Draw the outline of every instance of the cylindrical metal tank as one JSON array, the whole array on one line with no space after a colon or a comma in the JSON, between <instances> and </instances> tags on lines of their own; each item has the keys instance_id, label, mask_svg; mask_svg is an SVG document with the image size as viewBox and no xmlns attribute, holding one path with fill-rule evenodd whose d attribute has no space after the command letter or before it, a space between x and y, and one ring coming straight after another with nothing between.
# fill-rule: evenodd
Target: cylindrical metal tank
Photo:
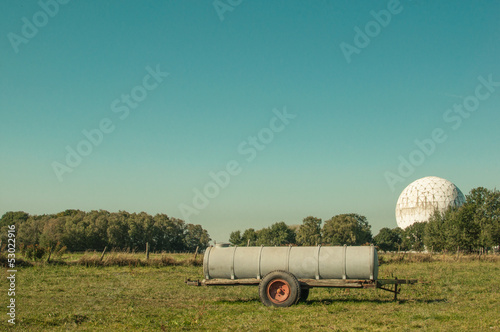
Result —
<instances>
[{"instance_id":1,"label":"cylindrical metal tank","mask_svg":"<svg viewBox=\"0 0 500 332\"><path fill-rule=\"evenodd\" d=\"M372 246L327 246L305 247L219 247L208 247L204 256L204 279L233 279L262 278L271 271L282 270L290 272L298 279L352 279L377 280L378 274L378 261L377 250Z\"/></svg>"}]
</instances>

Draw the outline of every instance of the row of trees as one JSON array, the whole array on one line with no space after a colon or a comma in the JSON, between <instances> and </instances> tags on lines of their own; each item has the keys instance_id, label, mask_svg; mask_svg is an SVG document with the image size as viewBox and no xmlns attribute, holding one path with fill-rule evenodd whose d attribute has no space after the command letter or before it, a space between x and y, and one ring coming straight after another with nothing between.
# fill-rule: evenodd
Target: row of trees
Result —
<instances>
[{"instance_id":1,"label":"row of trees","mask_svg":"<svg viewBox=\"0 0 500 332\"><path fill-rule=\"evenodd\" d=\"M311 216L304 218L301 226L288 226L283 222L276 223L267 228L256 230L250 228L243 231L235 231L231 233L229 241L234 245L287 245L291 244L300 245L360 245L372 243L384 251L408 250L419 251L427 250L438 251L453 251L458 250L467 252L484 251L500 247L500 192L496 190L489 190L482 187L473 189L466 197L466 203L458 208L450 208L443 213L435 212L428 222L415 223L405 229L397 228L382 228L376 236L372 238L371 228L365 217L357 214L343 214L335 216L327 221L322 225L322 220Z\"/></svg>"},{"instance_id":2,"label":"row of trees","mask_svg":"<svg viewBox=\"0 0 500 332\"><path fill-rule=\"evenodd\" d=\"M449 208L443 213L435 212L428 222L414 224L404 230L384 228L373 240L383 250L394 250L398 248L405 250L421 250L426 249L436 251L453 251L458 250L468 252L483 251L500 246L500 192L496 190L489 190L483 187L473 188L467 197L465 204L458 208Z\"/></svg>"},{"instance_id":3,"label":"row of trees","mask_svg":"<svg viewBox=\"0 0 500 332\"><path fill-rule=\"evenodd\" d=\"M24 212L6 212L0 220L2 242L6 244L7 226L16 224L16 242L17 246L39 245L47 248L54 248L58 246L66 246L69 251L80 251L90 249L101 250L105 247L119 249L144 250L147 242L151 251L164 251L175 252L194 251L196 247L203 249L209 245L210 238L208 232L199 225L187 224L182 220L168 217L165 213L152 216L144 212L138 213L130 213L123 211L112 213L103 210L97 211L85 212L78 210L67 210L58 214L44 215L30 215Z\"/></svg>"},{"instance_id":4,"label":"row of trees","mask_svg":"<svg viewBox=\"0 0 500 332\"><path fill-rule=\"evenodd\" d=\"M466 203L458 209L449 209L443 214L435 213L428 223L425 228L424 242L427 247L436 250L454 250L458 249L467 251L484 250L494 247L500 246L500 192L496 190L491 191L484 188L480 187L472 190L467 196Z\"/></svg>"},{"instance_id":5,"label":"row of trees","mask_svg":"<svg viewBox=\"0 0 500 332\"><path fill-rule=\"evenodd\" d=\"M277 222L269 227L258 230L251 228L230 233L230 242L235 245L267 245L274 246L294 244L299 245L361 245L373 243L383 250L389 251L400 250L430 251L458 250L467 251L486 250L500 246L500 192L479 187L472 190L466 197L466 203L459 208L450 208L442 214L437 212L425 223L416 223L403 230L399 228L382 228L378 234L372 238L371 227L364 216L356 214L339 214L324 222L320 219L312 216L304 218L301 226L288 226L283 222ZM57 245L66 247L71 251L108 248L125 249L143 249L148 242L151 251L194 251L197 246L203 251L209 244L210 238L208 232L199 225L187 224L182 220L159 214L152 216L143 212L137 214L121 211L114 214L104 210L87 212L76 210L67 210L57 214L32 216L24 212L6 212L0 220L0 239L7 244L7 225L16 224L16 241L18 246L37 245L52 249Z\"/></svg>"},{"instance_id":6,"label":"row of trees","mask_svg":"<svg viewBox=\"0 0 500 332\"><path fill-rule=\"evenodd\" d=\"M373 239L374 244L381 250L386 251L395 251L399 250L406 251L421 251L425 250L424 237L425 233L426 223L421 222L419 223L415 223L411 225L404 230L398 227L393 229L387 228L382 228L379 232Z\"/></svg>"},{"instance_id":7,"label":"row of trees","mask_svg":"<svg viewBox=\"0 0 500 332\"><path fill-rule=\"evenodd\" d=\"M371 226L368 223L365 217L357 214L341 214L335 216L328 220L321 227L322 219L311 216L304 218L302 225L289 227L283 222L279 222L268 227L256 231L252 227L242 232L238 230L231 233L229 241L234 245L269 245L274 246L294 244L301 245L315 245L320 244L341 245L345 244L350 245L358 245L369 244L372 240Z\"/></svg>"}]
</instances>

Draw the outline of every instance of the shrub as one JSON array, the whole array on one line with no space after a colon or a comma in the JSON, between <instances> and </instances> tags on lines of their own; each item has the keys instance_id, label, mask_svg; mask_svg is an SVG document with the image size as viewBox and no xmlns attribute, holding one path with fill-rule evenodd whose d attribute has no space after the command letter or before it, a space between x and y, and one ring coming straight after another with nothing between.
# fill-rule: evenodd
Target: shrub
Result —
<instances>
[{"instance_id":1,"label":"shrub","mask_svg":"<svg viewBox=\"0 0 500 332\"><path fill-rule=\"evenodd\" d=\"M23 248L24 250L24 255L27 259L34 260L41 260L46 253L46 248L42 247L37 244L33 245L29 245Z\"/></svg>"}]
</instances>

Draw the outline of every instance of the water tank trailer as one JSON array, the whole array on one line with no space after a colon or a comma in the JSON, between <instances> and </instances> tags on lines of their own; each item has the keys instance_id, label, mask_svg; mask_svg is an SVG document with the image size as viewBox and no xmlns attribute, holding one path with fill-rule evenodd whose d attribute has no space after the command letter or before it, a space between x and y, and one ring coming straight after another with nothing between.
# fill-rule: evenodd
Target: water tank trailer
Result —
<instances>
[{"instance_id":1,"label":"water tank trailer","mask_svg":"<svg viewBox=\"0 0 500 332\"><path fill-rule=\"evenodd\" d=\"M402 284L413 284L418 280L398 279L378 279L378 257L376 248L372 246L330 246L248 247L229 246L228 244L218 244L207 249L204 256L203 267L203 281L187 279L187 285L220 286L258 285L260 298L263 304L268 306L285 307L295 304L300 300L304 301L308 298L310 288L319 287L350 288L379 288L394 293L394 300L397 300L398 286Z\"/></svg>"}]
</instances>

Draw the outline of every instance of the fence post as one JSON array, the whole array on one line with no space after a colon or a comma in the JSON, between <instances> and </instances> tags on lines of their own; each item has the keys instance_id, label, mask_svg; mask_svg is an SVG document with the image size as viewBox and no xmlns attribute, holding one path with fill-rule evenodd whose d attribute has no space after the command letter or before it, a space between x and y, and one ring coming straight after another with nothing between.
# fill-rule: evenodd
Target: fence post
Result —
<instances>
[{"instance_id":1,"label":"fence post","mask_svg":"<svg viewBox=\"0 0 500 332\"><path fill-rule=\"evenodd\" d=\"M106 245L101 255L100 260L101 262L103 260L107 247Z\"/></svg>"},{"instance_id":2,"label":"fence post","mask_svg":"<svg viewBox=\"0 0 500 332\"><path fill-rule=\"evenodd\" d=\"M149 260L149 242L146 242L146 260Z\"/></svg>"},{"instance_id":3,"label":"fence post","mask_svg":"<svg viewBox=\"0 0 500 332\"><path fill-rule=\"evenodd\" d=\"M197 246L195 251L194 260L195 262L196 260L199 248L199 246Z\"/></svg>"},{"instance_id":4,"label":"fence post","mask_svg":"<svg viewBox=\"0 0 500 332\"><path fill-rule=\"evenodd\" d=\"M52 249L53 248L49 247L49 254L47 259L47 263L50 263L51 253L52 253Z\"/></svg>"}]
</instances>

